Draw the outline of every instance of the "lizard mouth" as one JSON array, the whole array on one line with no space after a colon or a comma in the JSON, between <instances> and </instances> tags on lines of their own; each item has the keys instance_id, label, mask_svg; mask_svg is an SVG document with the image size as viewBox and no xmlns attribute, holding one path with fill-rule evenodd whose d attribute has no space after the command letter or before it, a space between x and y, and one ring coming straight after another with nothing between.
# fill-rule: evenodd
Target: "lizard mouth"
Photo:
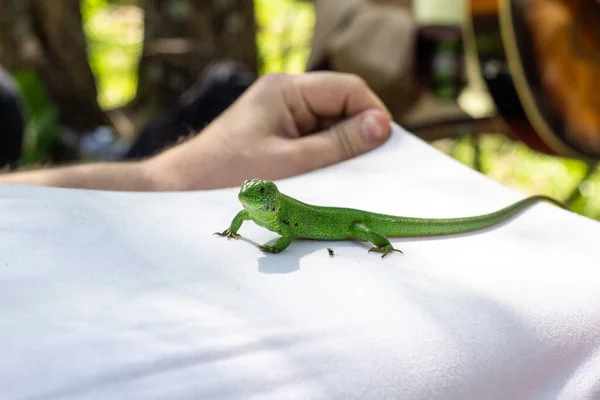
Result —
<instances>
[{"instance_id":1,"label":"lizard mouth","mask_svg":"<svg viewBox=\"0 0 600 400\"><path fill-rule=\"evenodd\" d=\"M240 195L238 197L239 200L244 207L245 208L255 209L256 208L260 208L260 204L255 203L250 200L246 194L242 193L240 193Z\"/></svg>"},{"instance_id":2,"label":"lizard mouth","mask_svg":"<svg viewBox=\"0 0 600 400\"><path fill-rule=\"evenodd\" d=\"M261 200L263 201L253 201L246 196L240 194L239 199L243 207L248 210L251 211L272 212L276 210L273 203L269 201Z\"/></svg>"}]
</instances>

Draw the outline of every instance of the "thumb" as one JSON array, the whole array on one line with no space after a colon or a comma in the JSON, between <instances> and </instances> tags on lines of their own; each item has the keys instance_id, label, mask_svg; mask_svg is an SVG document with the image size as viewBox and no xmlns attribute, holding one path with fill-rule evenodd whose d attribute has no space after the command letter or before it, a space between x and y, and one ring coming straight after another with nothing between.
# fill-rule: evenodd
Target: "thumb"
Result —
<instances>
[{"instance_id":1,"label":"thumb","mask_svg":"<svg viewBox=\"0 0 600 400\"><path fill-rule=\"evenodd\" d=\"M390 117L378 109L371 109L331 126L325 130L294 140L294 144L299 152L300 159L310 169L319 168L340 162L367 152L381 145L389 137L391 130Z\"/></svg>"}]
</instances>

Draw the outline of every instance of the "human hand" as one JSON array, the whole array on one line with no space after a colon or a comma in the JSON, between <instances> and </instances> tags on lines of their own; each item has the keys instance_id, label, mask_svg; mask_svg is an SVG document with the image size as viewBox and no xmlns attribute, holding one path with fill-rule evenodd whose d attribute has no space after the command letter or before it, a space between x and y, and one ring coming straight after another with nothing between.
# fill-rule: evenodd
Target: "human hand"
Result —
<instances>
[{"instance_id":1,"label":"human hand","mask_svg":"<svg viewBox=\"0 0 600 400\"><path fill-rule=\"evenodd\" d=\"M362 80L353 75L333 72L311 72L298 75L276 74L262 76L229 108L198 135L148 160L148 165L166 190L189 190L208 189L237 186L246 179L255 177L272 180L293 176L343 161L371 150L383 143L389 137L391 115L379 98L372 92Z\"/></svg>"}]
</instances>

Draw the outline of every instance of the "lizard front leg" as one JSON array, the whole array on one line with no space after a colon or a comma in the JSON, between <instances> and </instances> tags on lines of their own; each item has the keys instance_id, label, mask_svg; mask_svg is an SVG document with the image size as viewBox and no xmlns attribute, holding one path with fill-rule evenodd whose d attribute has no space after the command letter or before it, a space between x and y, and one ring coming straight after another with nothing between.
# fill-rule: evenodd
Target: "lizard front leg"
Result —
<instances>
[{"instance_id":1,"label":"lizard front leg","mask_svg":"<svg viewBox=\"0 0 600 400\"><path fill-rule=\"evenodd\" d=\"M266 245L257 246L262 251L268 253L279 253L287 248L291 244L294 239L294 235L292 234L291 230L287 229L282 229L281 234L282 236L276 241L274 245L270 246Z\"/></svg>"},{"instance_id":2,"label":"lizard front leg","mask_svg":"<svg viewBox=\"0 0 600 400\"><path fill-rule=\"evenodd\" d=\"M350 229L350 234L353 239L364 241L368 241L374 244L376 246L369 249L369 253L372 251L376 252L383 253L381 257L383 258L390 253L394 251L404 254L402 251L394 248L389 241L385 236L371 229L363 223L354 223Z\"/></svg>"},{"instance_id":3,"label":"lizard front leg","mask_svg":"<svg viewBox=\"0 0 600 400\"><path fill-rule=\"evenodd\" d=\"M249 214L246 210L242 210L234 217L231 223L229 228L222 232L216 232L213 234L221 236L225 236L229 239L232 238L236 239L241 236L237 233L242 224L245 220L249 220L251 219Z\"/></svg>"}]
</instances>

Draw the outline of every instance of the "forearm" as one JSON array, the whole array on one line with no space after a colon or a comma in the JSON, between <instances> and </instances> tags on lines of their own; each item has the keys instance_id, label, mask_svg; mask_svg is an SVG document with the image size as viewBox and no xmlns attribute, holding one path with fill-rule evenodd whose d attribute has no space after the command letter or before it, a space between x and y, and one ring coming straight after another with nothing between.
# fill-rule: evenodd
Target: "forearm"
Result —
<instances>
[{"instance_id":1,"label":"forearm","mask_svg":"<svg viewBox=\"0 0 600 400\"><path fill-rule=\"evenodd\" d=\"M204 143L202 136L207 136L203 133L187 143L170 148L148 159L141 161L113 162L99 162L21 170L0 174L0 184L13 184L80 189L122 191L181 191L219 188L227 179L229 163L222 161L232 154L215 147L214 143Z\"/></svg>"},{"instance_id":2,"label":"forearm","mask_svg":"<svg viewBox=\"0 0 600 400\"><path fill-rule=\"evenodd\" d=\"M116 162L114 163L95 163L28 170L23 170L15 172L0 174L0 184L19 184L37 186L58 187L69 188L126 191L145 191L162 190L161 181L152 173L153 169L148 162Z\"/></svg>"}]
</instances>

